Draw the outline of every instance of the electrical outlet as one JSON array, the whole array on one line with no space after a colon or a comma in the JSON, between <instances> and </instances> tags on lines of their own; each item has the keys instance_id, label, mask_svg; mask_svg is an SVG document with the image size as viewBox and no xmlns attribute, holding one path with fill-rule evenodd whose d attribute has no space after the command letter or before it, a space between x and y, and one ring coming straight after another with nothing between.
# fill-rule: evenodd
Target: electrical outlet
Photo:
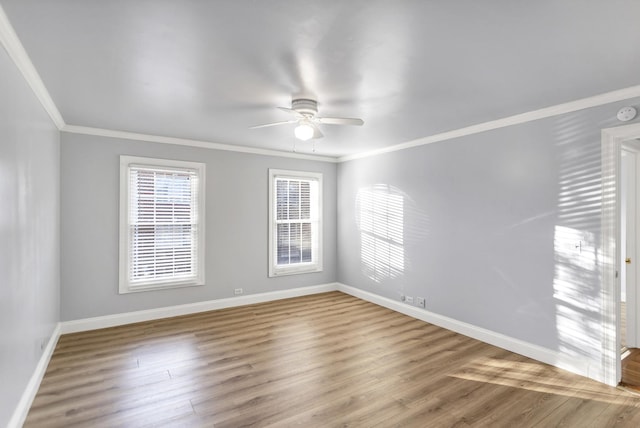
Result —
<instances>
[{"instance_id":1,"label":"electrical outlet","mask_svg":"<svg viewBox=\"0 0 640 428\"><path fill-rule=\"evenodd\" d=\"M406 296L405 299L405 303L410 304L412 305L414 302L414 298L410 296Z\"/></svg>"},{"instance_id":2,"label":"electrical outlet","mask_svg":"<svg viewBox=\"0 0 640 428\"><path fill-rule=\"evenodd\" d=\"M404 302L406 297L404 294L400 294L400 301Z\"/></svg>"},{"instance_id":3,"label":"electrical outlet","mask_svg":"<svg viewBox=\"0 0 640 428\"><path fill-rule=\"evenodd\" d=\"M416 297L416 306L424 308L426 307L426 302L425 298L421 297Z\"/></svg>"},{"instance_id":4,"label":"electrical outlet","mask_svg":"<svg viewBox=\"0 0 640 428\"><path fill-rule=\"evenodd\" d=\"M581 240L579 241L577 241L574 245L576 251L580 254L582 253L582 250L583 244Z\"/></svg>"},{"instance_id":5,"label":"electrical outlet","mask_svg":"<svg viewBox=\"0 0 640 428\"><path fill-rule=\"evenodd\" d=\"M242 295L243 293L243 289L241 288L237 288L235 289L234 290L234 295Z\"/></svg>"}]
</instances>

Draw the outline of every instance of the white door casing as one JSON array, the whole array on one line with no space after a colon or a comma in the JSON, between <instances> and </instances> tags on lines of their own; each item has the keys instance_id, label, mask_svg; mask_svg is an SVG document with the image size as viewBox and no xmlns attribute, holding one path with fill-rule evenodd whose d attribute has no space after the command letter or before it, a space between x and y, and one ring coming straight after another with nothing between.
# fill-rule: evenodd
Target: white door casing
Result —
<instances>
[{"instance_id":1,"label":"white door casing","mask_svg":"<svg viewBox=\"0 0 640 428\"><path fill-rule=\"evenodd\" d=\"M637 311L638 307L636 283L638 264L637 253L637 233L639 229L637 223L637 178L638 152L636 148L624 142L622 147L621 172L621 224L620 242L621 256L620 264L621 294L621 301L626 302L626 334L624 338L626 347L633 348L638 347L637 332Z\"/></svg>"},{"instance_id":2,"label":"white door casing","mask_svg":"<svg viewBox=\"0 0 640 428\"><path fill-rule=\"evenodd\" d=\"M620 184L621 168L621 155L623 143L640 138L640 123L612 128L603 129L601 135L602 195L601 238L599 256L599 261L602 278L601 298L602 306L602 316L601 320L602 334L602 348L600 369L590 373L590 377L615 387L619 383L621 376L620 347L620 327L619 323L620 305L620 285L619 270L622 262L620 236L621 224L621 188Z\"/></svg>"}]
</instances>

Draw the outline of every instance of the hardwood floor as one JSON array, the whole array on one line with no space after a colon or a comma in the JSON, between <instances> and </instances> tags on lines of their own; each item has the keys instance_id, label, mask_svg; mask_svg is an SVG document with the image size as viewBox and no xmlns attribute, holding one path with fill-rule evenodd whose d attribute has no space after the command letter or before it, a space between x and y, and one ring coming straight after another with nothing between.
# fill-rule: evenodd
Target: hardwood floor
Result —
<instances>
[{"instance_id":1,"label":"hardwood floor","mask_svg":"<svg viewBox=\"0 0 640 428\"><path fill-rule=\"evenodd\" d=\"M446 330L338 292L323 294L61 336L24 426L28 427L112 427L116 426L237 427L245 426L278 427L298 426L309 427L360 426L367 427L454 427L484 426L497 427L564 426L575 427L640 426L640 397L620 389L612 388Z\"/></svg>"},{"instance_id":2,"label":"hardwood floor","mask_svg":"<svg viewBox=\"0 0 640 428\"><path fill-rule=\"evenodd\" d=\"M622 360L621 369L622 367L621 380L621 384L633 390L640 391L640 349L633 348L628 350L629 354L627 357Z\"/></svg>"}]
</instances>

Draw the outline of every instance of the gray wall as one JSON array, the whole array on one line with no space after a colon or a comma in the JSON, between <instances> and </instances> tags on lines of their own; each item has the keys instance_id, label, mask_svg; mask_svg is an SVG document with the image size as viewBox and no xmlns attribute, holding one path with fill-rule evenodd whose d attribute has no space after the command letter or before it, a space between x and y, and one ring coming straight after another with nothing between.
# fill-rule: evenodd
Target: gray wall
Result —
<instances>
[{"instance_id":1,"label":"gray wall","mask_svg":"<svg viewBox=\"0 0 640 428\"><path fill-rule=\"evenodd\" d=\"M243 288L246 295L334 282L336 278L336 165L331 163L221 151L199 148L62 133L61 153L62 251L61 320L70 320L232 297L234 288ZM206 162L206 282L204 286L118 295L118 217L119 195L119 158L120 154ZM268 168L316 171L323 173L324 185L324 272L275 278L267 278Z\"/></svg>"},{"instance_id":2,"label":"gray wall","mask_svg":"<svg viewBox=\"0 0 640 428\"><path fill-rule=\"evenodd\" d=\"M4 50L0 49L0 145L0 427L7 424L42 354L42 344L46 344L59 320L59 286L60 282L59 249L59 132L50 119Z\"/></svg>"},{"instance_id":3,"label":"gray wall","mask_svg":"<svg viewBox=\"0 0 640 428\"><path fill-rule=\"evenodd\" d=\"M640 99L627 101L447 141L338 164L338 281L397 301L402 294L425 297L427 310L567 354L599 360L601 337L601 303L597 248L600 243L601 200L600 129L621 124L615 118L618 108L624 105L639 105ZM378 244L374 245L366 218L372 192L376 197ZM395 239L393 252L387 246L399 233L401 240ZM574 247L582 240L582 253Z\"/></svg>"}]
</instances>

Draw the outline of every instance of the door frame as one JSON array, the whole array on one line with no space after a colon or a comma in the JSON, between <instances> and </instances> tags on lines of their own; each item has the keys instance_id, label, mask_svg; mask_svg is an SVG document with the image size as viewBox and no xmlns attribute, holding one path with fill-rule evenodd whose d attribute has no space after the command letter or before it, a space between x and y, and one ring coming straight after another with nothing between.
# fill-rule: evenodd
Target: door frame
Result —
<instances>
[{"instance_id":1,"label":"door frame","mask_svg":"<svg viewBox=\"0 0 640 428\"><path fill-rule=\"evenodd\" d=\"M619 383L621 376L620 343L620 278L619 271L621 264L620 237L621 188L620 184L621 170L622 146L624 142L640 138L640 124L634 124L603 129L601 133L602 198L601 219L600 266L602 278L602 317L601 321L602 335L601 371L595 376L608 385L615 386Z\"/></svg>"},{"instance_id":2,"label":"door frame","mask_svg":"<svg viewBox=\"0 0 640 428\"><path fill-rule=\"evenodd\" d=\"M634 140L633 144L626 142L622 144L622 160L621 173L627 173L627 177L621 176L621 220L627 220L621 224L621 253L620 272L621 284L626 290L626 316L627 324L625 342L627 348L640 348L638 325L639 298L638 293L637 280L640 276L640 266L638 262L639 247L638 234L640 227L638 220L638 213L640 213L640 204L638 180L640 169L640 140ZM625 258L630 258L631 264L623 262ZM627 170L625 172L625 157L627 158L626 165Z\"/></svg>"}]
</instances>

